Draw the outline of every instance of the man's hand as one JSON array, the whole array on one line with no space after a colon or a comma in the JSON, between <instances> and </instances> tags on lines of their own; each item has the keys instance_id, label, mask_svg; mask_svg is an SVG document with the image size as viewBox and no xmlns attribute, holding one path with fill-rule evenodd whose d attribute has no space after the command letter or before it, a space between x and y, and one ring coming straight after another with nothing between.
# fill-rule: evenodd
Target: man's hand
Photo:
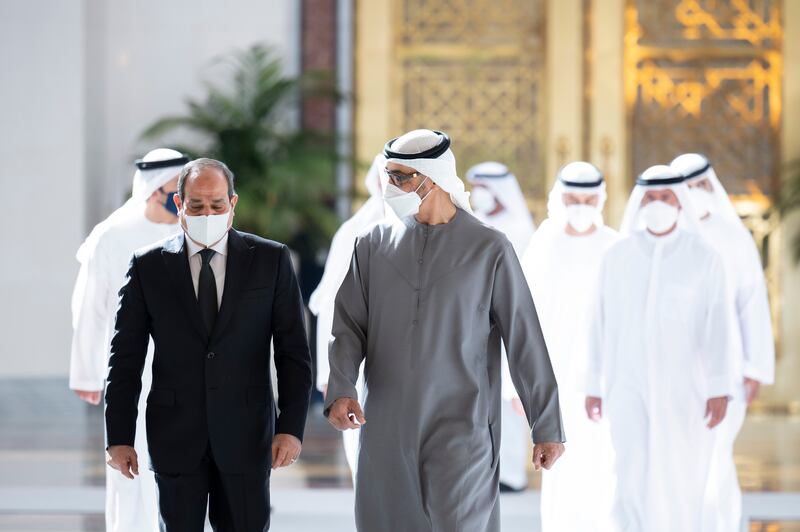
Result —
<instances>
[{"instance_id":1,"label":"man's hand","mask_svg":"<svg viewBox=\"0 0 800 532\"><path fill-rule=\"evenodd\" d=\"M745 394L748 407L757 397L759 393L760 387L760 382L754 379L749 378L745 376L744 380Z\"/></svg>"},{"instance_id":2,"label":"man's hand","mask_svg":"<svg viewBox=\"0 0 800 532\"><path fill-rule=\"evenodd\" d=\"M361 407L358 401L352 398L344 397L336 400L332 405L329 412L328 420L337 430L342 431L349 429L358 429L362 425L366 423Z\"/></svg>"},{"instance_id":3,"label":"man's hand","mask_svg":"<svg viewBox=\"0 0 800 532\"><path fill-rule=\"evenodd\" d=\"M588 418L593 421L598 422L602 417L602 399L599 397L587 396L585 402L585 407Z\"/></svg>"},{"instance_id":4,"label":"man's hand","mask_svg":"<svg viewBox=\"0 0 800 532\"><path fill-rule=\"evenodd\" d=\"M113 468L121 472L122 475L130 479L134 479L134 475L139 475L138 464L138 458L134 447L125 445L113 445L108 448L107 453L107 464Z\"/></svg>"},{"instance_id":5,"label":"man's hand","mask_svg":"<svg viewBox=\"0 0 800 532\"><path fill-rule=\"evenodd\" d=\"M288 466L294 463L299 457L302 449L302 445L299 439L293 435L285 434L276 434L273 439L272 444L272 468L275 469Z\"/></svg>"},{"instance_id":6,"label":"man's hand","mask_svg":"<svg viewBox=\"0 0 800 532\"><path fill-rule=\"evenodd\" d=\"M551 442L545 443L536 443L533 452L533 461L534 469L537 471L543 468L549 470L558 459L564 452L565 450L563 443Z\"/></svg>"},{"instance_id":7,"label":"man's hand","mask_svg":"<svg viewBox=\"0 0 800 532\"><path fill-rule=\"evenodd\" d=\"M102 391L92 391L78 390L74 390L77 396L84 401L92 405L98 405L101 399Z\"/></svg>"},{"instance_id":8,"label":"man's hand","mask_svg":"<svg viewBox=\"0 0 800 532\"><path fill-rule=\"evenodd\" d=\"M711 430L720 423L725 417L727 409L728 401L729 400L727 396L723 396L721 397L715 397L708 399L706 409L705 418L709 419L707 426Z\"/></svg>"}]
</instances>

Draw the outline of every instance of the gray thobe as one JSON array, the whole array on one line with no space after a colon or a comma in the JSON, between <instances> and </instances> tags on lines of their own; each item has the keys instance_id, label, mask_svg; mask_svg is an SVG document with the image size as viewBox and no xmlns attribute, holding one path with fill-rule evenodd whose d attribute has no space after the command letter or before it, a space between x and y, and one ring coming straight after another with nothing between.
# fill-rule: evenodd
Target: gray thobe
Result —
<instances>
[{"instance_id":1,"label":"gray thobe","mask_svg":"<svg viewBox=\"0 0 800 532\"><path fill-rule=\"evenodd\" d=\"M498 452L500 443L501 337L505 345L513 383L526 410L534 442L564 442L556 382L531 295L512 245L505 236L460 209L449 223L431 226L418 223L413 216L396 223L378 224L356 240L350 269L337 295L329 356L330 372L325 414L336 399L357 396L355 388L360 363L365 359L365 424L362 428L356 485L356 525L361 532L482 532L499 530L498 481Z\"/></svg>"}]
</instances>

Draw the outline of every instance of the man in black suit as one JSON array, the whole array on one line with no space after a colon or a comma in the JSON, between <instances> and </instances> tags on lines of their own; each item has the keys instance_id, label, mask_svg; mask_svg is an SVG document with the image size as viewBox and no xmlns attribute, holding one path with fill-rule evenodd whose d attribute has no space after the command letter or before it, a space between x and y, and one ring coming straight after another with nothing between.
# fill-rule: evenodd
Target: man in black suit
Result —
<instances>
[{"instance_id":1,"label":"man in black suit","mask_svg":"<svg viewBox=\"0 0 800 532\"><path fill-rule=\"evenodd\" d=\"M233 188L233 175L223 162L199 158L182 168L175 200L184 232L134 254L121 296L111 348L106 404L108 464L129 478L138 473L137 455L133 447L138 399L149 336L154 340L153 379L146 414L148 443L159 492L161 531L201 532L207 507L213 530L247 532L269 529L269 471L292 464L299 456L312 383L310 357L304 325L302 300L287 246L231 229L237 197ZM277 372L279 416L275 411L270 374L270 340L273 344Z\"/></svg>"}]
</instances>

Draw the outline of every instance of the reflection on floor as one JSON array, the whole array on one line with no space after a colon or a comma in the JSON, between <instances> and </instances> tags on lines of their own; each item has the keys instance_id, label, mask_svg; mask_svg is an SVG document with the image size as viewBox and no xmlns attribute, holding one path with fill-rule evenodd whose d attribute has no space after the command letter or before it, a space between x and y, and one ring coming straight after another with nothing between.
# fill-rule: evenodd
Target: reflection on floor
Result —
<instances>
[{"instance_id":1,"label":"reflection on floor","mask_svg":"<svg viewBox=\"0 0 800 532\"><path fill-rule=\"evenodd\" d=\"M103 458L102 408L86 406L68 391L64 380L57 379L0 381L0 531L90 531L103 530L102 503L105 469ZM310 416L302 458L293 467L275 472L272 483L276 510L273 528L280 531L303 530L352 531L352 484L342 451L340 435L328 426L317 407ZM742 487L749 492L800 492L800 417L760 415L750 417L737 445L737 459ZM538 491L531 490L522 495L503 497L504 530L534 530L538 511ZM800 532L800 523L752 523L751 531ZM538 475L531 471L531 487L538 488Z\"/></svg>"}]
</instances>

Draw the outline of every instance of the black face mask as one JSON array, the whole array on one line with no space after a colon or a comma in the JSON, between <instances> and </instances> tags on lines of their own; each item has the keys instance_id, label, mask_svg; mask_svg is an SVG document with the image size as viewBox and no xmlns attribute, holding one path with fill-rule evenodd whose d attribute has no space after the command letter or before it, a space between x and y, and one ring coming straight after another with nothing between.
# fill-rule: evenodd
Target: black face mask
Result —
<instances>
[{"instance_id":1,"label":"black face mask","mask_svg":"<svg viewBox=\"0 0 800 532\"><path fill-rule=\"evenodd\" d=\"M158 189L163 193L166 194L166 199L164 203L164 208L175 216L178 217L178 209L174 201L174 196L178 193L174 192L168 193L162 189Z\"/></svg>"}]
</instances>

